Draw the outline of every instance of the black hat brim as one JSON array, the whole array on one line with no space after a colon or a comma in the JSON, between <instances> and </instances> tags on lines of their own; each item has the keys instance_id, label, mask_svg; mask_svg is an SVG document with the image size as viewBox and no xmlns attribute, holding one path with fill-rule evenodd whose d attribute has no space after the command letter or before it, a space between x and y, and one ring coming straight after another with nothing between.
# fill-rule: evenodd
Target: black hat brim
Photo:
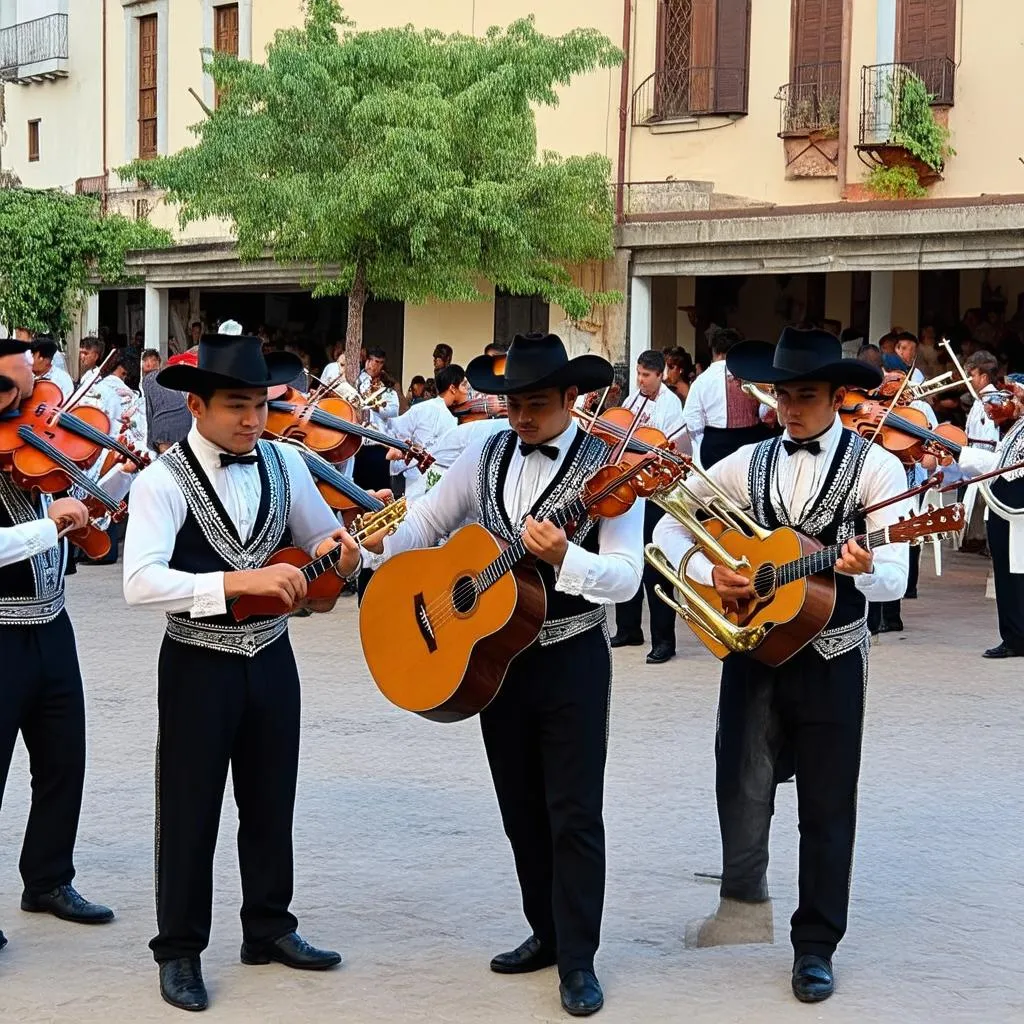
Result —
<instances>
[{"instance_id":1,"label":"black hat brim","mask_svg":"<svg viewBox=\"0 0 1024 1024\"><path fill-rule=\"evenodd\" d=\"M611 385L614 379L614 369L609 362L597 355L586 354L570 360L547 375L526 382L520 381L509 384L504 374L495 374L494 369L494 357L483 355L473 359L466 368L466 375L471 385L476 391L487 394L504 395L519 394L551 388L576 386L582 394L600 390Z\"/></svg>"},{"instance_id":2,"label":"black hat brim","mask_svg":"<svg viewBox=\"0 0 1024 1024\"><path fill-rule=\"evenodd\" d=\"M227 375L182 363L167 367L157 374L157 383L170 390L194 393L214 390L267 388L290 383L304 370L301 359L291 354L275 352L265 355L268 378L260 380L251 380Z\"/></svg>"},{"instance_id":3,"label":"black hat brim","mask_svg":"<svg viewBox=\"0 0 1024 1024\"><path fill-rule=\"evenodd\" d=\"M13 339L0 339L0 356L23 354L28 352L31 348L32 342Z\"/></svg>"},{"instance_id":4,"label":"black hat brim","mask_svg":"<svg viewBox=\"0 0 1024 1024\"><path fill-rule=\"evenodd\" d=\"M753 383L774 384L803 381L821 381L837 386L871 389L878 387L884 378L882 372L869 364L857 359L845 359L823 364L805 371L795 371L778 368L773 365L775 346L766 342L750 340L736 343L726 355L727 370L736 378Z\"/></svg>"}]
</instances>

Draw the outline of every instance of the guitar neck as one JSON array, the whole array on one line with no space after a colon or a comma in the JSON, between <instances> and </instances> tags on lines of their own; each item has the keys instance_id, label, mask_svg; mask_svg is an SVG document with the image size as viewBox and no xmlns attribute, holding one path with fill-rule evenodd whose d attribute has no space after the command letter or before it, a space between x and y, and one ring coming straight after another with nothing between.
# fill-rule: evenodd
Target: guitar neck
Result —
<instances>
[{"instance_id":1,"label":"guitar neck","mask_svg":"<svg viewBox=\"0 0 1024 1024\"><path fill-rule=\"evenodd\" d=\"M833 567L842 554L843 544L834 544L779 566L776 573L777 586L781 586L827 570ZM881 528L865 535L861 534L853 538L859 545L869 550L890 544L888 528Z\"/></svg>"}]
</instances>

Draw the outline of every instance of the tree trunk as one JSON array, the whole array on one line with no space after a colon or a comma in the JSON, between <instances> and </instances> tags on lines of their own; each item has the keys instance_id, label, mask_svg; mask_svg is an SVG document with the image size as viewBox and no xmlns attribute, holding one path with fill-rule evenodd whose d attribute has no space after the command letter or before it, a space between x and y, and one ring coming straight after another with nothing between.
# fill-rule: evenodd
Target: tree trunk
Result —
<instances>
[{"instance_id":1,"label":"tree trunk","mask_svg":"<svg viewBox=\"0 0 1024 1024\"><path fill-rule=\"evenodd\" d=\"M363 315L366 299L366 282L363 264L358 261L353 281L348 297L347 324L345 354L345 375L350 384L355 384L360 371L359 359L363 336Z\"/></svg>"}]
</instances>

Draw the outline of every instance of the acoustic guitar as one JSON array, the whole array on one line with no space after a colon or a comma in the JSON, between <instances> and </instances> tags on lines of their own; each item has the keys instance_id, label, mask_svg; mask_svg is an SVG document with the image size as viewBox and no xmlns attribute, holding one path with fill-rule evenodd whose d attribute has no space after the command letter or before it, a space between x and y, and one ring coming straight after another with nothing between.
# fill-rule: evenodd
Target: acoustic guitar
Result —
<instances>
[{"instance_id":1,"label":"acoustic guitar","mask_svg":"<svg viewBox=\"0 0 1024 1024\"><path fill-rule=\"evenodd\" d=\"M827 546L786 526L772 531L767 539L759 540L734 529L723 530L717 540L733 556L747 559L749 567L738 570L750 579L757 596L726 607L714 587L686 580L698 594L734 625L764 629L764 638L748 655L773 668L786 662L816 638L829 622L835 606L835 575L831 571L841 554L843 544ZM959 504L930 510L908 519L854 538L861 546L870 550L887 544L912 542L928 536L957 532L965 526L964 505ZM693 632L719 660L731 653L727 647L700 627Z\"/></svg>"}]
</instances>

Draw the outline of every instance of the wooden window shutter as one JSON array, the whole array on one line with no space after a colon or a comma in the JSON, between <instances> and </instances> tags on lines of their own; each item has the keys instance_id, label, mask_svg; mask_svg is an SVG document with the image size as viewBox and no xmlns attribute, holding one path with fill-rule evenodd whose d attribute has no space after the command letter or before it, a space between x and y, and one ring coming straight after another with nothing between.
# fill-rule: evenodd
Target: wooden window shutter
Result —
<instances>
[{"instance_id":1,"label":"wooden window shutter","mask_svg":"<svg viewBox=\"0 0 1024 1024\"><path fill-rule=\"evenodd\" d=\"M842 0L798 0L794 6L794 26L791 81L800 84L817 83L821 77L819 69L825 64L838 64L842 57Z\"/></svg>"},{"instance_id":2,"label":"wooden window shutter","mask_svg":"<svg viewBox=\"0 0 1024 1024\"><path fill-rule=\"evenodd\" d=\"M237 3L216 6L214 10L215 17L214 48L216 52L229 54L237 56L239 51L239 9ZM215 107L220 105L222 97L222 90L218 87L215 92Z\"/></svg>"},{"instance_id":3,"label":"wooden window shutter","mask_svg":"<svg viewBox=\"0 0 1024 1024\"><path fill-rule=\"evenodd\" d=\"M899 63L907 65L923 79L929 92L935 96L938 103L950 105L953 101L954 69L952 65L955 53L956 29L956 0L899 0L897 15L896 59Z\"/></svg>"},{"instance_id":4,"label":"wooden window shutter","mask_svg":"<svg viewBox=\"0 0 1024 1024\"><path fill-rule=\"evenodd\" d=\"M139 157L145 159L156 157L158 149L157 64L158 60L158 15L154 14L138 18L139 58L138 118L139 126Z\"/></svg>"},{"instance_id":5,"label":"wooden window shutter","mask_svg":"<svg viewBox=\"0 0 1024 1024\"><path fill-rule=\"evenodd\" d=\"M718 113L745 114L747 110L749 67L749 37L751 5L750 0L718 0L717 11L713 110Z\"/></svg>"},{"instance_id":6,"label":"wooden window shutter","mask_svg":"<svg viewBox=\"0 0 1024 1024\"><path fill-rule=\"evenodd\" d=\"M28 162L37 162L40 158L40 119L28 120Z\"/></svg>"}]
</instances>

